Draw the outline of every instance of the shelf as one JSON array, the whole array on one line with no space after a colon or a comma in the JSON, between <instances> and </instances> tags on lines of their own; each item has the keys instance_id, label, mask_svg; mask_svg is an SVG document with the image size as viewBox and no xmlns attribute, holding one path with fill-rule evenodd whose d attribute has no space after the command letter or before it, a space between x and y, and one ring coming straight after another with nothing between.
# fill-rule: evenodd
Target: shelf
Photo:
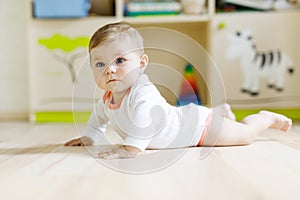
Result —
<instances>
[{"instance_id":1,"label":"shelf","mask_svg":"<svg viewBox=\"0 0 300 200\"><path fill-rule=\"evenodd\" d=\"M104 23L108 23L120 21L124 21L133 24L140 24L171 23L185 23L206 22L210 21L210 17L206 14L200 15L189 15L179 14L181 15L171 16L150 16L128 17L122 17L108 16L110 17L104 16L92 16L81 18L73 18L51 19L40 19L36 18L31 21L35 21L37 23L43 22L52 23L61 23L65 22L82 21L82 22L87 21L98 21Z\"/></svg>"},{"instance_id":2,"label":"shelf","mask_svg":"<svg viewBox=\"0 0 300 200\"><path fill-rule=\"evenodd\" d=\"M185 15L181 14L183 15L169 16L150 16L128 17L119 17L109 16L111 17L103 16L92 16L81 18L73 18L51 19L39 19L35 18L35 19L31 21L35 21L37 23L41 22L54 23L60 23L67 22L80 21L84 22L85 21L97 21L105 23L108 23L120 21L124 21L133 24L143 24L164 23L184 23L203 22L207 22L211 19L210 18L209 16L205 14L201 15Z\"/></svg>"},{"instance_id":3,"label":"shelf","mask_svg":"<svg viewBox=\"0 0 300 200\"><path fill-rule=\"evenodd\" d=\"M148 16L130 17L124 17L120 18L120 21L125 21L129 23L144 23L142 24L149 23L172 23L191 22L206 22L210 20L210 18L207 14L199 15L189 15L179 14L181 15L171 16Z\"/></svg>"},{"instance_id":4,"label":"shelf","mask_svg":"<svg viewBox=\"0 0 300 200\"><path fill-rule=\"evenodd\" d=\"M300 9L291 9L287 10L280 10L262 11L256 11L258 10L252 11L234 12L219 12L214 15L217 16L219 18L230 16L234 17L241 16L251 16L256 15L254 16L261 15L267 16L270 15L277 15L294 14L292 13L296 14L300 12Z\"/></svg>"}]
</instances>

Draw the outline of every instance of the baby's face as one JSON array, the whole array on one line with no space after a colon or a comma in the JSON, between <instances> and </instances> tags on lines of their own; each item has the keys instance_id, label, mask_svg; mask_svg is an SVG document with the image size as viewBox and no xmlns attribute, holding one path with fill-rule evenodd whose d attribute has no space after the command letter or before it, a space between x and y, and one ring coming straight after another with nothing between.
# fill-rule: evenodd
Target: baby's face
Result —
<instances>
[{"instance_id":1,"label":"baby's face","mask_svg":"<svg viewBox=\"0 0 300 200\"><path fill-rule=\"evenodd\" d=\"M145 64L143 61L143 55L141 50L139 50L130 43L130 39L122 38L118 38L111 41L105 42L91 50L90 55L90 60L94 78L99 88L100 88L106 91L111 91L114 93L119 93L126 92L136 81L140 75Z\"/></svg>"}]
</instances>

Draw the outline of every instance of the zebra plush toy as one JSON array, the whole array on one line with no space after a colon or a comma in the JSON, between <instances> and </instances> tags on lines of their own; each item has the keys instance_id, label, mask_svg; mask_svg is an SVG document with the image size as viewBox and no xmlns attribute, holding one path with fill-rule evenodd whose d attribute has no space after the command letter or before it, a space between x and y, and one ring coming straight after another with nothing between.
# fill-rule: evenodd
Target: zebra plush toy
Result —
<instances>
[{"instance_id":1,"label":"zebra plush toy","mask_svg":"<svg viewBox=\"0 0 300 200\"><path fill-rule=\"evenodd\" d=\"M235 34L229 35L229 46L226 53L226 57L229 59L240 58L240 64L244 75L244 79L241 91L255 96L259 94L259 82L261 77L267 78L268 82L268 87L276 89L276 91L281 92L284 88L285 76L285 72L288 71L291 75L294 71L293 64L291 59L283 52L279 50L272 50L268 52L258 52L252 37L251 30L246 30L244 31L237 31Z\"/></svg>"}]
</instances>

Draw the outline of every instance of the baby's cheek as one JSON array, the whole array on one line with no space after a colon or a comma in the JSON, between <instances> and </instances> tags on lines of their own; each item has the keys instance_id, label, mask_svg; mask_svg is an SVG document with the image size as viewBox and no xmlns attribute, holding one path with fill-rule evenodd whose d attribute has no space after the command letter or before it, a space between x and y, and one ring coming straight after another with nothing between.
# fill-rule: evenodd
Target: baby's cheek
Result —
<instances>
[{"instance_id":1,"label":"baby's cheek","mask_svg":"<svg viewBox=\"0 0 300 200\"><path fill-rule=\"evenodd\" d=\"M94 74L94 79L98 87L102 89L104 85L103 84L103 80L102 80L100 75L98 75Z\"/></svg>"},{"instance_id":2,"label":"baby's cheek","mask_svg":"<svg viewBox=\"0 0 300 200\"><path fill-rule=\"evenodd\" d=\"M93 73L94 79L97 83L101 81L101 73L98 71L93 71Z\"/></svg>"},{"instance_id":3,"label":"baby's cheek","mask_svg":"<svg viewBox=\"0 0 300 200\"><path fill-rule=\"evenodd\" d=\"M104 83L100 81L97 81L97 85L100 89L107 90L107 88L106 88Z\"/></svg>"},{"instance_id":4,"label":"baby's cheek","mask_svg":"<svg viewBox=\"0 0 300 200\"><path fill-rule=\"evenodd\" d=\"M139 72L138 68L139 69L140 68L133 67L135 68L130 68L121 72L124 78L125 76L125 78L128 77L133 78L137 76Z\"/></svg>"}]
</instances>

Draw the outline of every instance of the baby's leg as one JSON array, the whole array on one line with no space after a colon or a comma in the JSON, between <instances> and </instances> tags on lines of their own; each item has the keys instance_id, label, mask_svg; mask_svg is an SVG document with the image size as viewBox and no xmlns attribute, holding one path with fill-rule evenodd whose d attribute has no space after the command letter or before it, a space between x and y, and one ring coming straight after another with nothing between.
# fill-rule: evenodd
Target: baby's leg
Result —
<instances>
[{"instance_id":1,"label":"baby's leg","mask_svg":"<svg viewBox=\"0 0 300 200\"><path fill-rule=\"evenodd\" d=\"M223 146L240 145L244 145L252 143L257 135L269 128L278 129L278 130L287 131L289 130L292 124L290 119L282 115L266 111L261 111L260 113L247 116L241 122L237 122L229 119L214 115L213 119L208 132L204 139L203 146Z\"/></svg>"}]
</instances>

